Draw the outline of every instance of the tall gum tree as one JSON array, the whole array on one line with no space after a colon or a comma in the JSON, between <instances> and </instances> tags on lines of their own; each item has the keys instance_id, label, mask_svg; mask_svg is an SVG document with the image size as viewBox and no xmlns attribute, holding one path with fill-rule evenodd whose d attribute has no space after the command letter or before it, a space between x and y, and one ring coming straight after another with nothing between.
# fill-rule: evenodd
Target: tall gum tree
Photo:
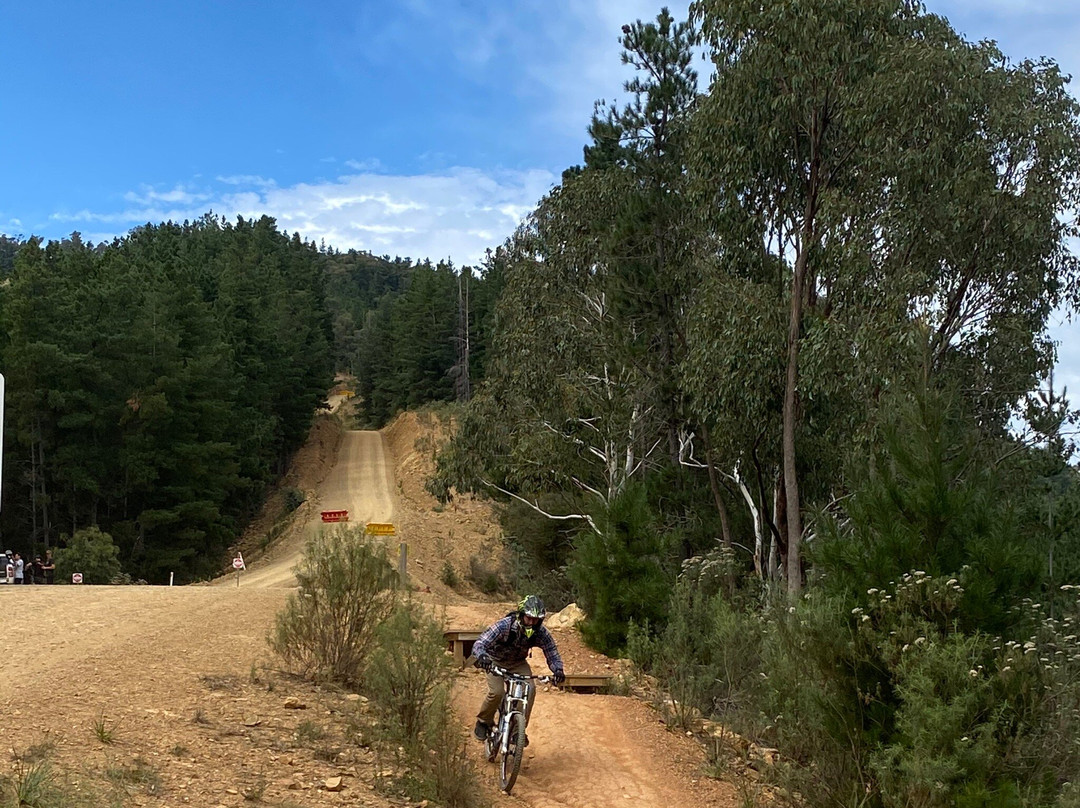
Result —
<instances>
[{"instance_id":1,"label":"tall gum tree","mask_svg":"<svg viewBox=\"0 0 1080 808\"><path fill-rule=\"evenodd\" d=\"M796 598L802 589L803 484L816 459L800 450L829 420L813 414L823 398L832 398L855 431L867 425L877 396L903 373L904 356L930 325L937 372L966 375L973 409L998 422L1053 359L1045 332L1046 318L1077 271L1066 242L1076 229L1069 215L1077 203L1077 111L1056 68L1050 62L1009 67L992 45L966 43L941 19L901 0L781 0L765 4L748 0L697 0L690 9L711 52L716 73L695 117L695 139L688 159L694 192L714 238L712 264L735 276L748 267L778 267L776 282L786 306L780 444L788 594Z\"/></svg>"},{"instance_id":2,"label":"tall gum tree","mask_svg":"<svg viewBox=\"0 0 1080 808\"><path fill-rule=\"evenodd\" d=\"M585 148L585 166L567 170L562 185L548 195L504 250L507 283L500 300L490 377L474 401L473 413L485 413L482 422L465 418L459 444L467 455L500 460L502 468L488 468L487 479L518 493L573 489L591 496L603 510L623 491L629 479L660 463L678 464L678 434L683 409L674 371L683 348L681 316L687 248L684 152L686 120L696 95L696 72L691 68L693 35L686 23L677 23L665 9L651 22L623 26L623 61L637 72L625 86L632 99L622 107L599 103L589 130L594 142ZM458 483L476 485L476 476L463 467Z\"/></svg>"}]
</instances>

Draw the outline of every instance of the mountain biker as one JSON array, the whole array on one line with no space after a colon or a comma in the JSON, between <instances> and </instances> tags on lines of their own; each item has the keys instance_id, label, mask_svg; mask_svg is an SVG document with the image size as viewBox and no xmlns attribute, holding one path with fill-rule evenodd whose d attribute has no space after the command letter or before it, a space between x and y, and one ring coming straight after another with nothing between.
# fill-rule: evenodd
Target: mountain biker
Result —
<instances>
[{"instance_id":1,"label":"mountain biker","mask_svg":"<svg viewBox=\"0 0 1080 808\"><path fill-rule=\"evenodd\" d=\"M556 684L561 684L565 679L564 666L551 633L542 624L547 612L543 602L537 595L527 595L515 609L487 628L473 644L473 653L476 667L487 671L487 693L478 713L474 733L477 740L485 740L494 722L495 714L504 694L504 678L492 672L493 664L519 675L531 675L532 671L526 659L531 648L540 647ZM535 697L535 689L530 689L525 717L527 723Z\"/></svg>"}]
</instances>

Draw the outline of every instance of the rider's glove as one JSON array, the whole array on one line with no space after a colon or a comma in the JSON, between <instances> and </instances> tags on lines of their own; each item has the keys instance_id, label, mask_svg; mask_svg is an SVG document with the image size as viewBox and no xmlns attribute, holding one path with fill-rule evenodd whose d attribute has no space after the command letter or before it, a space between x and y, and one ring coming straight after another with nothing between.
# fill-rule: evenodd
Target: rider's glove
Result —
<instances>
[{"instance_id":1,"label":"rider's glove","mask_svg":"<svg viewBox=\"0 0 1080 808\"><path fill-rule=\"evenodd\" d=\"M562 668L553 671L553 680L556 685L560 685L564 682L566 678L564 670Z\"/></svg>"},{"instance_id":2,"label":"rider's glove","mask_svg":"<svg viewBox=\"0 0 1080 808\"><path fill-rule=\"evenodd\" d=\"M481 654L476 659L474 665L478 668L490 672L494 664L493 660L486 654Z\"/></svg>"}]
</instances>

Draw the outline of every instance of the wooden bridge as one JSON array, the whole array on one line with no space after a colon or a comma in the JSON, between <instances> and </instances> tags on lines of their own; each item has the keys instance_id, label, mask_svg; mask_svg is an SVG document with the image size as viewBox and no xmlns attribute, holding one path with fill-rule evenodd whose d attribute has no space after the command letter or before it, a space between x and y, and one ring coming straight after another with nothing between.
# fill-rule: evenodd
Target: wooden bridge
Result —
<instances>
[{"instance_id":1,"label":"wooden bridge","mask_svg":"<svg viewBox=\"0 0 1080 808\"><path fill-rule=\"evenodd\" d=\"M444 631L444 637L447 643L447 648L452 654L455 662L459 669L464 668L466 662L472 654L472 647L483 631L472 629L451 629ZM561 687L575 692L586 693L602 692L610 684L611 676L603 674L576 674L568 673Z\"/></svg>"}]
</instances>

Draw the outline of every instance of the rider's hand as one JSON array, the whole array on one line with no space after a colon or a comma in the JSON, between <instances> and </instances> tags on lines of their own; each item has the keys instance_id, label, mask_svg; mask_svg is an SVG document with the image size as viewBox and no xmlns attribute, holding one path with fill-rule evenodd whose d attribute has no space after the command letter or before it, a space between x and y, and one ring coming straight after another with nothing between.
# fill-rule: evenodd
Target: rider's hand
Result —
<instances>
[{"instance_id":1,"label":"rider's hand","mask_svg":"<svg viewBox=\"0 0 1080 808\"><path fill-rule=\"evenodd\" d=\"M481 654L476 659L474 665L478 668L490 672L494 664L493 660L486 654Z\"/></svg>"},{"instance_id":2,"label":"rider's hand","mask_svg":"<svg viewBox=\"0 0 1080 808\"><path fill-rule=\"evenodd\" d=\"M553 672L553 680L556 685L560 685L564 682L566 678L564 670L560 668L554 671Z\"/></svg>"}]
</instances>

